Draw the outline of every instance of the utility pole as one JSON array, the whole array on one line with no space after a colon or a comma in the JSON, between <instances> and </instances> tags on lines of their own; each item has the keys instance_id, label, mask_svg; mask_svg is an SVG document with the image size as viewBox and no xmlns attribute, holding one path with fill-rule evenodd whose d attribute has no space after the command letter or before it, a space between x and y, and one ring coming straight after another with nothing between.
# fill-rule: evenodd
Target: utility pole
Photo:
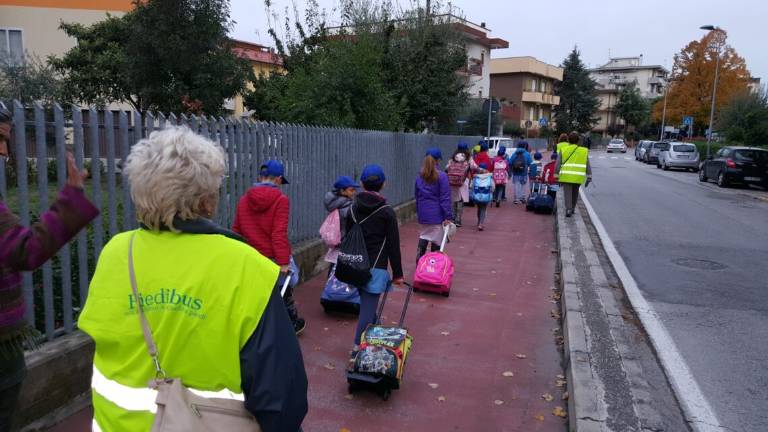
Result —
<instances>
[{"instance_id":1,"label":"utility pole","mask_svg":"<svg viewBox=\"0 0 768 432\"><path fill-rule=\"evenodd\" d=\"M716 47L717 48L716 55L716 66L713 86L709 125L709 132L707 138L707 159L710 156L711 140L714 130L714 114L716 99L716 94L719 72L719 65L721 46L724 42L721 43L718 39ZM718 27L710 25L700 27L701 29L716 32L723 31Z\"/></svg>"},{"instance_id":2,"label":"utility pole","mask_svg":"<svg viewBox=\"0 0 768 432\"><path fill-rule=\"evenodd\" d=\"M491 126L491 116L493 108L493 99L489 97L488 102L488 114L487 131L486 138L490 138Z\"/></svg>"},{"instance_id":3,"label":"utility pole","mask_svg":"<svg viewBox=\"0 0 768 432\"><path fill-rule=\"evenodd\" d=\"M664 136L665 122L666 111L667 105L667 97L669 90L669 82L665 83L665 89L664 98L661 128L659 141L663 140Z\"/></svg>"}]
</instances>

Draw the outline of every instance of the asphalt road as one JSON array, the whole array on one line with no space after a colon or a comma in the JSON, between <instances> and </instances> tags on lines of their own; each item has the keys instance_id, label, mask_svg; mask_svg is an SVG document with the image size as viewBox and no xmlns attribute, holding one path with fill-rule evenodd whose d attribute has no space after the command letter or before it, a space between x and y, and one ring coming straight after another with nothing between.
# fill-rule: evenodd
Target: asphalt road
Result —
<instances>
[{"instance_id":1,"label":"asphalt road","mask_svg":"<svg viewBox=\"0 0 768 432\"><path fill-rule=\"evenodd\" d=\"M634 161L632 154L593 152L591 157L595 186L587 190L590 201L646 299L658 314L725 430L750 432L768 430L768 276L768 192L738 189L721 189L713 184L701 184L694 173L665 171Z\"/></svg>"}]
</instances>

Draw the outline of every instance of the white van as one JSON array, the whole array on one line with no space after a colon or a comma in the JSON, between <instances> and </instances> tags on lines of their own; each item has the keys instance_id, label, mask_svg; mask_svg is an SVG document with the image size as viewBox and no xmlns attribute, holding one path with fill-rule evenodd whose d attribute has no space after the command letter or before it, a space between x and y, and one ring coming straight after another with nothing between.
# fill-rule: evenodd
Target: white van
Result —
<instances>
[{"instance_id":1,"label":"white van","mask_svg":"<svg viewBox=\"0 0 768 432\"><path fill-rule=\"evenodd\" d=\"M512 138L505 137L501 136L502 137L494 137L484 138L485 141L488 142L488 153L490 158L494 158L497 154L499 146L504 145L507 150L507 156L514 148L514 142Z\"/></svg>"}]
</instances>

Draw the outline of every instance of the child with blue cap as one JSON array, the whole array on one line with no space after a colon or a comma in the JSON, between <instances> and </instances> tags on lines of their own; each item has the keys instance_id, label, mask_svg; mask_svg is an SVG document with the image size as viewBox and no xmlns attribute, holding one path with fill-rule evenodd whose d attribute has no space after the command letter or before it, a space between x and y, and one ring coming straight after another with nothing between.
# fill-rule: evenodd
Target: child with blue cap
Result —
<instances>
[{"instance_id":1,"label":"child with blue cap","mask_svg":"<svg viewBox=\"0 0 768 432\"><path fill-rule=\"evenodd\" d=\"M376 322L376 312L380 296L393 284L400 286L404 284L400 247L399 228L395 212L387 203L386 199L381 193L386 181L385 173L379 165L372 164L364 167L361 176L363 190L356 195L350 211L346 226L347 231L356 223L360 223L364 238L367 252L372 264L371 279L365 286L357 287L360 295L360 312L355 334L353 349L350 354L350 360L354 360L359 349L360 336L367 326ZM388 266L392 271L392 280L387 271Z\"/></svg>"},{"instance_id":2,"label":"child with blue cap","mask_svg":"<svg viewBox=\"0 0 768 432\"><path fill-rule=\"evenodd\" d=\"M349 214L349 210L353 202L353 200L360 186L349 176L339 176L333 184L333 189L325 194L324 199L324 204L326 209L329 214L337 210L339 211L339 222L340 236L342 239L346 231L346 227ZM334 247L330 247L326 255L325 260L330 263L335 264L338 256L338 246ZM333 270L333 266L331 266L329 272Z\"/></svg>"}]
</instances>

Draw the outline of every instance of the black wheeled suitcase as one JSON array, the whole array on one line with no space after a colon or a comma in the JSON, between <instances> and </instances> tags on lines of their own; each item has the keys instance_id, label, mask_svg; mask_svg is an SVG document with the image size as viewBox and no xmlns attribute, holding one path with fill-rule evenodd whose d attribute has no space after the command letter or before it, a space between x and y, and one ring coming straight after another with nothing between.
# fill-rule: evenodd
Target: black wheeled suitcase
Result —
<instances>
[{"instance_id":1,"label":"black wheeled suitcase","mask_svg":"<svg viewBox=\"0 0 768 432\"><path fill-rule=\"evenodd\" d=\"M400 388L407 359L413 340L407 329L403 327L404 320L413 289L411 285L406 283L408 290L399 322L397 326L386 326L381 324L381 318L388 292L385 293L378 310L376 323L368 326L361 336L360 348L354 358L352 367L347 372L347 380L350 394L360 388L366 388L376 391L384 400L388 399L392 391Z\"/></svg>"}]
</instances>

